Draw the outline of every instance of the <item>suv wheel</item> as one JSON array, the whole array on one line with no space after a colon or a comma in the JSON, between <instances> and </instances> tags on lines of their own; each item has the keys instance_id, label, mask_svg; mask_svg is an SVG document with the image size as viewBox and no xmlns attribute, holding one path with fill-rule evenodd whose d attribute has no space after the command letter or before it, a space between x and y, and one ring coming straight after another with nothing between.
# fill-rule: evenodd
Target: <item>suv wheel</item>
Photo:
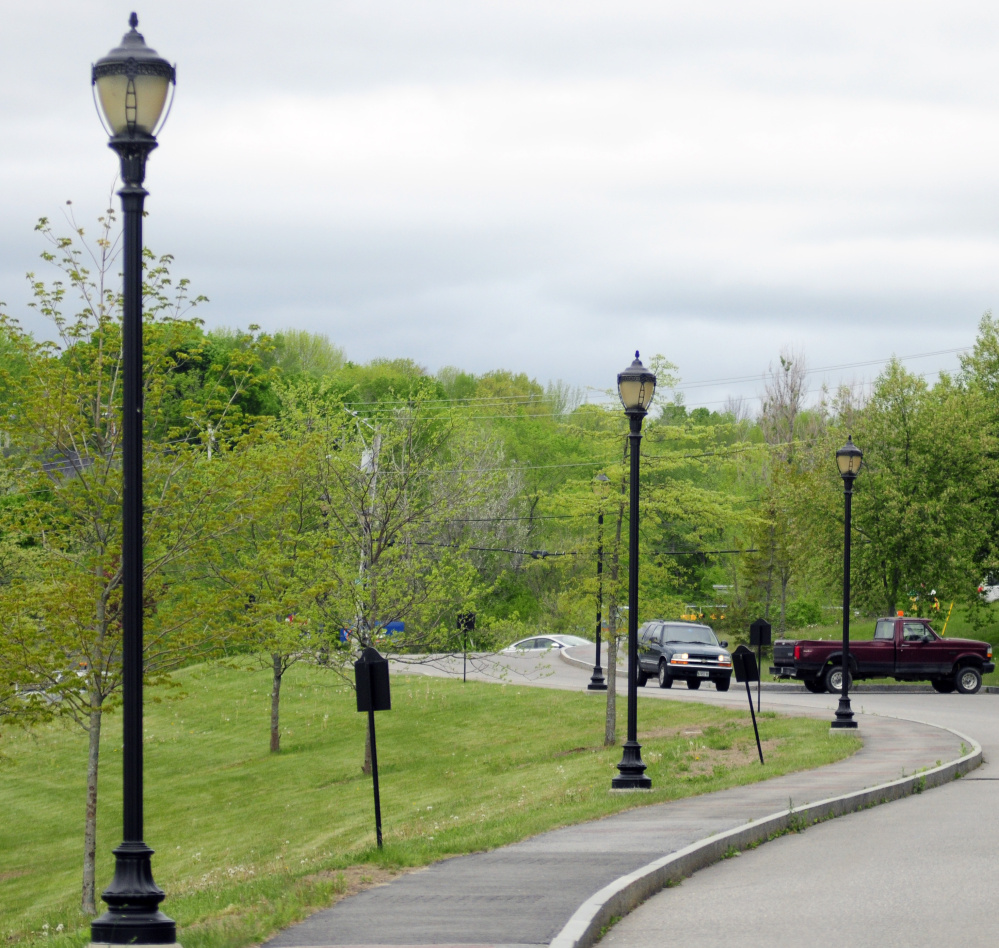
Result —
<instances>
[{"instance_id":1,"label":"suv wheel","mask_svg":"<svg viewBox=\"0 0 999 948\"><path fill-rule=\"evenodd\" d=\"M982 677L980 671L976 668L970 666L966 666L957 670L955 677L955 683L958 692L964 694L974 694L980 689L982 682Z\"/></svg>"},{"instance_id":2,"label":"suv wheel","mask_svg":"<svg viewBox=\"0 0 999 948\"><path fill-rule=\"evenodd\" d=\"M668 689L672 687L673 683L673 679L667 672L667 667L665 662L661 662L658 671L658 677L659 687L663 689Z\"/></svg>"},{"instance_id":3,"label":"suv wheel","mask_svg":"<svg viewBox=\"0 0 999 948\"><path fill-rule=\"evenodd\" d=\"M637 685L640 687L644 687L647 682L649 677L648 674L643 671L639 670L637 673Z\"/></svg>"}]
</instances>

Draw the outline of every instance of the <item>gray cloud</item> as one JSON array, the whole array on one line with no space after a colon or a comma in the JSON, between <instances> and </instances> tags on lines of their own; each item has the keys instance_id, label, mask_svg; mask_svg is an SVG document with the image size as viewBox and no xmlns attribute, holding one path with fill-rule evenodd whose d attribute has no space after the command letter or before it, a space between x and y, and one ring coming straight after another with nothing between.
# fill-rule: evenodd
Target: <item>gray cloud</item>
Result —
<instances>
[{"instance_id":1,"label":"gray cloud","mask_svg":"<svg viewBox=\"0 0 999 948\"><path fill-rule=\"evenodd\" d=\"M155 0L138 11L147 42L178 63L178 99L149 167L147 244L176 255L175 267L213 300L201 313L212 324L295 326L329 333L355 359L408 355L432 369L450 363L481 372L499 366L606 388L635 348L669 355L687 381L761 374L783 343L798 345L817 366L970 346L978 318L998 298L999 114L994 69L999 41L999 11L984 3L842 3L822 10L786 0L748 4L727 0L695 4L534 0L236 3ZM48 0L4 11L8 52L0 61L0 196L0 298L18 315L28 294L23 271L39 268L34 222L42 213L57 219L68 197L85 225L106 206L115 167L90 103L89 67L125 30L125 14L108 0ZM687 401L720 402L728 392L754 392L754 382L693 389ZM953 355L912 363L922 372L955 366Z\"/></svg>"}]
</instances>

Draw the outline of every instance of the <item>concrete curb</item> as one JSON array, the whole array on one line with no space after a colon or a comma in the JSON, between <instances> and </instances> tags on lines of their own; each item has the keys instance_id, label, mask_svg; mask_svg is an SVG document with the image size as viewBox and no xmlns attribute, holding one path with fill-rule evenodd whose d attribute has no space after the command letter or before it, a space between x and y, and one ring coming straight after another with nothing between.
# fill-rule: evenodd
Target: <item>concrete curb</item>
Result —
<instances>
[{"instance_id":1,"label":"concrete curb","mask_svg":"<svg viewBox=\"0 0 999 948\"><path fill-rule=\"evenodd\" d=\"M560 659L571 666L587 670L592 673L594 666L593 661L587 661L576 658L567 654L568 649L559 649L558 654Z\"/></svg>"},{"instance_id":2,"label":"concrete curb","mask_svg":"<svg viewBox=\"0 0 999 948\"><path fill-rule=\"evenodd\" d=\"M902 798L952 781L982 764L982 748L976 741L950 728L940 728L952 733L973 750L947 764L868 789L781 811L693 844L652 862L604 887L580 906L563 928L550 943L551 948L589 948L599 940L602 929L616 917L622 917L653 895L697 871L722 859L733 852L763 843L786 833L800 831L812 824Z\"/></svg>"}]
</instances>

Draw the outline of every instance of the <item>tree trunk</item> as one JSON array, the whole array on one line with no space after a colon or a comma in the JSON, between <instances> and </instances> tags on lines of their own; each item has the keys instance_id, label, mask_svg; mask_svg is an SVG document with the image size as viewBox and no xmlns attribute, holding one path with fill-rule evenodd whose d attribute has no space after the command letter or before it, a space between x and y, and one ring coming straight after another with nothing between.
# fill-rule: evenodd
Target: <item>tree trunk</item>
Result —
<instances>
[{"instance_id":1,"label":"tree trunk","mask_svg":"<svg viewBox=\"0 0 999 948\"><path fill-rule=\"evenodd\" d=\"M775 528L772 522L769 531L769 560L767 568L767 577L765 583L765 601L764 618L768 623L770 620L770 609L772 597L773 580L774 558Z\"/></svg>"},{"instance_id":2,"label":"tree trunk","mask_svg":"<svg viewBox=\"0 0 999 948\"><path fill-rule=\"evenodd\" d=\"M92 697L89 718L88 735L89 741L86 786L86 805L81 910L84 914L96 915L95 863L98 784L98 773L102 709L99 704L95 705L101 699Z\"/></svg>"},{"instance_id":3,"label":"tree trunk","mask_svg":"<svg viewBox=\"0 0 999 948\"><path fill-rule=\"evenodd\" d=\"M781 589L779 627L778 629L779 637L783 637L786 630L786 618L787 592L791 576L790 569L785 569L781 571L780 582Z\"/></svg>"},{"instance_id":4,"label":"tree trunk","mask_svg":"<svg viewBox=\"0 0 999 948\"><path fill-rule=\"evenodd\" d=\"M617 650L616 623L613 610L608 617L608 630L606 656L606 669L607 701L604 742L604 746L613 746L616 742L616 684ZM611 610L616 609L616 599L610 598L609 603Z\"/></svg>"},{"instance_id":5,"label":"tree trunk","mask_svg":"<svg viewBox=\"0 0 999 948\"><path fill-rule=\"evenodd\" d=\"M619 579L620 552L625 505L626 481L622 472L619 504L609 571L607 670L607 697L604 745L609 746L616 744L616 679L617 657L617 586ZM624 454L624 461L627 462L630 439L625 439Z\"/></svg>"},{"instance_id":6,"label":"tree trunk","mask_svg":"<svg viewBox=\"0 0 999 948\"><path fill-rule=\"evenodd\" d=\"M273 652L272 656L273 666L273 675L271 699L270 732L270 753L276 753L280 751L279 702L283 671L282 654Z\"/></svg>"}]
</instances>

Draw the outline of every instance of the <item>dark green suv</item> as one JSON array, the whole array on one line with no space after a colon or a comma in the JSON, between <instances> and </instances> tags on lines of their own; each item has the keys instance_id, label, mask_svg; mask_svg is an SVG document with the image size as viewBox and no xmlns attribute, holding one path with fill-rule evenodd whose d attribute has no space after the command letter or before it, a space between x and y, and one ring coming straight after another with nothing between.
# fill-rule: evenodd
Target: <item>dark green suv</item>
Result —
<instances>
[{"instance_id":1,"label":"dark green suv","mask_svg":"<svg viewBox=\"0 0 999 948\"><path fill-rule=\"evenodd\" d=\"M713 630L706 625L666 620L657 620L643 624L638 631L638 684L643 687L650 678L657 678L661 688L671 688L675 679L684 679L689 689L698 689L703 681L713 681L718 691L727 691L730 685L732 670L732 658L726 647L728 643L717 639Z\"/></svg>"}]
</instances>

